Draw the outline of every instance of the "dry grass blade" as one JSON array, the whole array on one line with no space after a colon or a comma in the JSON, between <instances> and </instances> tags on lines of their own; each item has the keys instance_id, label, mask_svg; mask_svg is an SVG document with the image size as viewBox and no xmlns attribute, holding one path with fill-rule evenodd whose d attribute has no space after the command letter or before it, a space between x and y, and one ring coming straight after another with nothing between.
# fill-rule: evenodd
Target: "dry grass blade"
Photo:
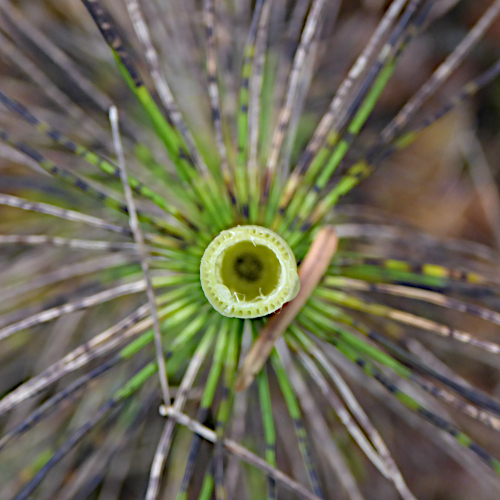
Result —
<instances>
[{"instance_id":1,"label":"dry grass blade","mask_svg":"<svg viewBox=\"0 0 500 500\"><path fill-rule=\"evenodd\" d=\"M114 145L117 156L121 179L124 188L128 211L130 227L134 237L140 257L141 266L150 309L150 313L153 321L155 346L158 365L159 376L164 400L166 404L170 401L170 394L168 381L165 364L165 357L163 351L160 326L151 277L148 262L147 263L148 256L144 241L143 234L140 227L131 188L128 180L125 163L123 148L120 135L118 117L118 111L116 107L112 106L109 113L113 136Z\"/></svg>"},{"instance_id":2,"label":"dry grass blade","mask_svg":"<svg viewBox=\"0 0 500 500\"><path fill-rule=\"evenodd\" d=\"M301 405L302 410L309 421L313 423L310 433L316 437L318 442L321 443L321 449L324 459L330 464L338 479L350 500L363 500L364 498L352 473L348 467L345 459L334 439L332 439L331 432L326 420L323 416L321 410L312 397L309 388L301 375L296 369L292 362L289 349L283 339L279 339L276 346L284 367L289 377L291 385L293 386Z\"/></svg>"},{"instance_id":3,"label":"dry grass blade","mask_svg":"<svg viewBox=\"0 0 500 500\"><path fill-rule=\"evenodd\" d=\"M124 227L113 224L93 216L86 215L72 210L65 209L45 203L38 203L10 195L0 194L0 205L4 205L18 208L24 210L38 212L73 221L75 221L116 232L128 235L130 235L130 230Z\"/></svg>"},{"instance_id":4,"label":"dry grass blade","mask_svg":"<svg viewBox=\"0 0 500 500\"><path fill-rule=\"evenodd\" d=\"M250 350L238 375L236 383L236 391L245 390L252 382L266 361L273 348L276 341L284 332L307 301L324 274L330 263L337 248L338 240L334 227L326 226L318 232L305 258L299 267L298 271L301 287L297 297L288 303L279 311L274 314L262 330L258 338Z\"/></svg>"},{"instance_id":5,"label":"dry grass blade","mask_svg":"<svg viewBox=\"0 0 500 500\"><path fill-rule=\"evenodd\" d=\"M264 460L249 451L244 447L230 439L224 439L223 443L224 447L236 457L260 469L267 475L273 478L291 491L299 495L304 499L309 500L321 500L320 498L309 491L301 485L279 470L269 466ZM204 439L210 442L215 443L217 439L215 432L184 414L177 411L172 407L164 408L165 415L174 419L180 424L185 426Z\"/></svg>"},{"instance_id":6,"label":"dry grass blade","mask_svg":"<svg viewBox=\"0 0 500 500\"><path fill-rule=\"evenodd\" d=\"M62 315L69 314L75 311L92 307L125 295L134 294L145 290L145 282L143 280L122 285L67 303L61 306L50 308L0 329L0 341L19 331L29 328L36 325L54 320Z\"/></svg>"},{"instance_id":7,"label":"dry grass blade","mask_svg":"<svg viewBox=\"0 0 500 500\"><path fill-rule=\"evenodd\" d=\"M151 468L147 492L146 493L146 500L154 500L158 497L160 484L165 462L169 452L176 422L175 419L168 419L165 425L157 447ZM189 391L193 385L197 374L204 360L207 353L207 347L199 346L199 352L196 353L191 360L176 394L174 404L172 408L179 412L182 412ZM166 415L165 405L160 408L160 414Z\"/></svg>"}]
</instances>

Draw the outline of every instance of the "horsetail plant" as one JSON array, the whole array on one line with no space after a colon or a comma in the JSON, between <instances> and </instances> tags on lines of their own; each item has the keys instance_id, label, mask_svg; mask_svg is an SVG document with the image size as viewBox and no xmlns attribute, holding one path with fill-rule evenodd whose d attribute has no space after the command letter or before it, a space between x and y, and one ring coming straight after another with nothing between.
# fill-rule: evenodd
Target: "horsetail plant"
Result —
<instances>
[{"instance_id":1,"label":"horsetail plant","mask_svg":"<svg viewBox=\"0 0 500 500\"><path fill-rule=\"evenodd\" d=\"M500 1L408 0L361 2L286 0L227 1L217 0L64 0L41 2L0 0L2 174L0 178L0 346L0 498L119 499L362 499L499 498L500 404L492 388L498 380L500 345L494 338L500 324L498 254L472 242L439 240L370 216L342 212L343 197L375 171L383 172L392 158L492 83L500 72L499 52L483 38L500 15ZM478 20L384 127L376 112L417 42L459 9L473 6ZM459 70L470 53L480 47L492 65L471 77ZM321 64L342 59L346 69L323 79ZM490 387L478 385L470 364L489 370ZM352 36L352 25L378 15L376 26ZM339 30L346 54L333 42ZM444 467L456 462L459 471L452 475ZM456 81L439 94L451 76ZM432 99L435 110L422 109Z\"/></svg>"}]
</instances>

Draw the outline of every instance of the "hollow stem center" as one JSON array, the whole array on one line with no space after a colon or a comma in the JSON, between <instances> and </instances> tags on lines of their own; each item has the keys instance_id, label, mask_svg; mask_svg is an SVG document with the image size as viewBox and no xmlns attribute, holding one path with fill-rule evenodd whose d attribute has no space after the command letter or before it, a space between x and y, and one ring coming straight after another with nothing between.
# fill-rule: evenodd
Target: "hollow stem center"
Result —
<instances>
[{"instance_id":1,"label":"hollow stem center","mask_svg":"<svg viewBox=\"0 0 500 500\"><path fill-rule=\"evenodd\" d=\"M224 254L219 257L222 259L221 266L221 272L222 284L227 287L232 294L236 293L240 299L248 301L252 300L259 296L267 296L278 287L281 270L279 261L273 251L262 245L255 245L250 241L243 241L230 246Z\"/></svg>"},{"instance_id":2,"label":"hollow stem center","mask_svg":"<svg viewBox=\"0 0 500 500\"><path fill-rule=\"evenodd\" d=\"M201 262L200 275L202 287L208 300L217 311L228 317L251 318L267 315L277 310L297 295L300 285L294 253L280 236L266 228L255 226L238 226L222 232L208 245Z\"/></svg>"}]
</instances>

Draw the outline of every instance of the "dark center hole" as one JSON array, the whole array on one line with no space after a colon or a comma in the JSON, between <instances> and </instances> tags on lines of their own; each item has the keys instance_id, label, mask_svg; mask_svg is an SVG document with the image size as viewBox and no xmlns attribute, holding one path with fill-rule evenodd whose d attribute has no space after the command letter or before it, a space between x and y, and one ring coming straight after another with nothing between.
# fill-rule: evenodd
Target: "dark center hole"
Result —
<instances>
[{"instance_id":1,"label":"dark center hole","mask_svg":"<svg viewBox=\"0 0 500 500\"><path fill-rule=\"evenodd\" d=\"M257 281L260 277L262 272L263 267L262 263L258 257L249 253L244 253L237 257L235 261L234 268L236 272L241 278L251 282Z\"/></svg>"}]
</instances>

